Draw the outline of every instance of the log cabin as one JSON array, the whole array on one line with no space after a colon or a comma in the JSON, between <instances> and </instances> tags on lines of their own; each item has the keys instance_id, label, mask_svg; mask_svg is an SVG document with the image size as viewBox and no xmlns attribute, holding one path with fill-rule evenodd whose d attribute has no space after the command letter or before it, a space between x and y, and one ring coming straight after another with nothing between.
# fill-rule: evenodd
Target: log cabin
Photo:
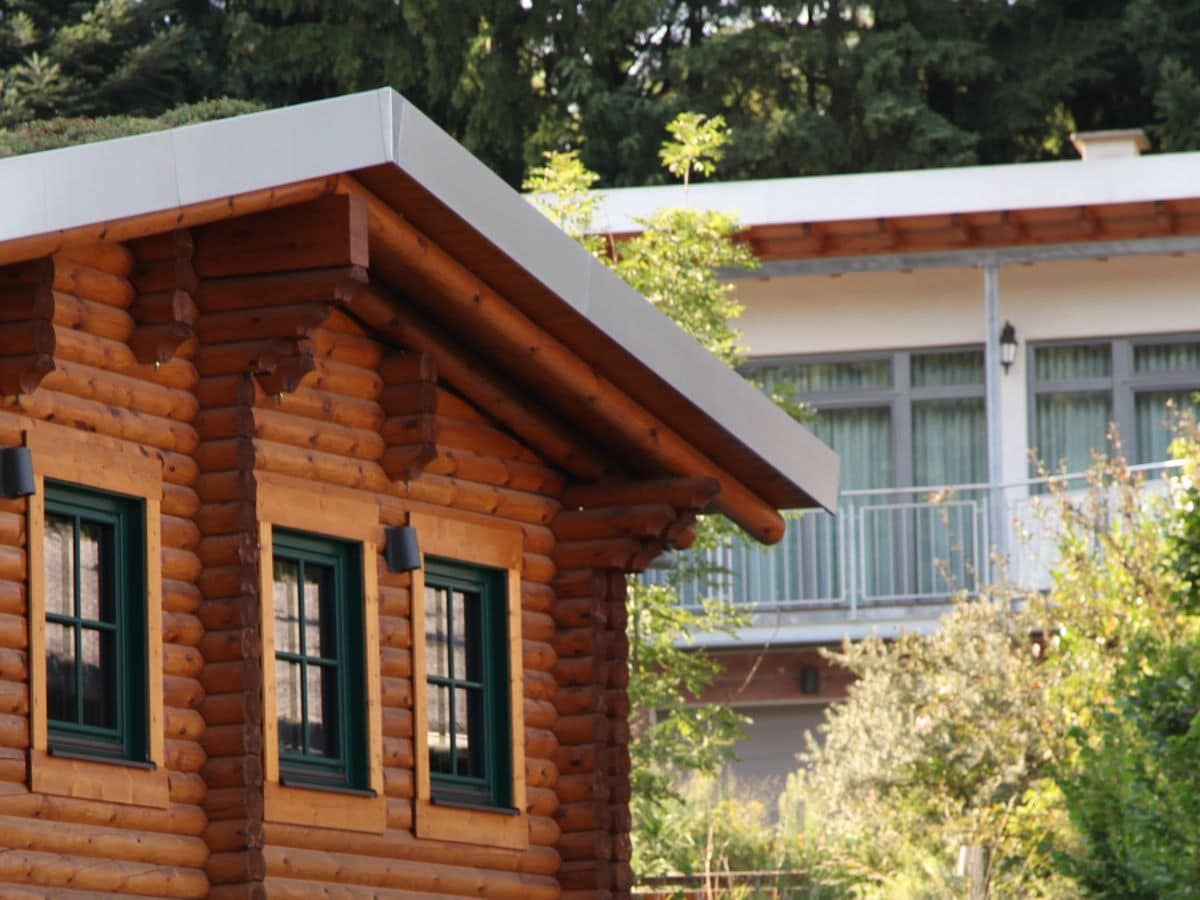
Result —
<instances>
[{"instance_id":1,"label":"log cabin","mask_svg":"<svg viewBox=\"0 0 1200 900\"><path fill-rule=\"evenodd\" d=\"M691 340L398 95L386 89L223 121L0 161L0 893L7 896L603 898L631 891L625 579L667 549L689 546L698 512L720 511L764 543L783 536L781 509L832 505L838 462L829 450Z\"/></svg>"}]
</instances>

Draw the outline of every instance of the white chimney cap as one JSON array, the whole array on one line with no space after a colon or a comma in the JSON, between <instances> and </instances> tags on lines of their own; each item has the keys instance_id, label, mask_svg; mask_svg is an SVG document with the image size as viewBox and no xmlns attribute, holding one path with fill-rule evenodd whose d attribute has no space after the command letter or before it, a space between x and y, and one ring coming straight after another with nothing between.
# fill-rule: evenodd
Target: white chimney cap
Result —
<instances>
[{"instance_id":1,"label":"white chimney cap","mask_svg":"<svg viewBox=\"0 0 1200 900\"><path fill-rule=\"evenodd\" d=\"M1091 160L1136 157L1149 148L1149 142L1143 130L1139 129L1122 129L1072 133L1069 138L1083 160Z\"/></svg>"}]
</instances>

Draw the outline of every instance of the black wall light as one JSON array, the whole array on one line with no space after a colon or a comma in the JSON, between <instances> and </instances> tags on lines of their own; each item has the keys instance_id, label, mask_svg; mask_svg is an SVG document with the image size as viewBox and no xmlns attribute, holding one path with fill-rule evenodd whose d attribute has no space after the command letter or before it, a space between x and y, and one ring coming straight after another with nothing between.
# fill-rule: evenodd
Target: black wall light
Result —
<instances>
[{"instance_id":1,"label":"black wall light","mask_svg":"<svg viewBox=\"0 0 1200 900\"><path fill-rule=\"evenodd\" d=\"M389 571L396 572L411 571L422 567L422 560L418 540L417 529L411 526L397 526L386 529L385 557Z\"/></svg>"},{"instance_id":2,"label":"black wall light","mask_svg":"<svg viewBox=\"0 0 1200 900\"><path fill-rule=\"evenodd\" d=\"M28 447L0 448L0 496L11 499L30 496L35 493L34 473L31 453Z\"/></svg>"},{"instance_id":3,"label":"black wall light","mask_svg":"<svg viewBox=\"0 0 1200 900\"><path fill-rule=\"evenodd\" d=\"M801 691L805 694L820 694L820 671L817 667L809 666L801 667Z\"/></svg>"},{"instance_id":4,"label":"black wall light","mask_svg":"<svg viewBox=\"0 0 1200 900\"><path fill-rule=\"evenodd\" d=\"M1006 374L1016 359L1018 343L1014 326L1007 320L1000 332L999 338L1000 360Z\"/></svg>"}]
</instances>

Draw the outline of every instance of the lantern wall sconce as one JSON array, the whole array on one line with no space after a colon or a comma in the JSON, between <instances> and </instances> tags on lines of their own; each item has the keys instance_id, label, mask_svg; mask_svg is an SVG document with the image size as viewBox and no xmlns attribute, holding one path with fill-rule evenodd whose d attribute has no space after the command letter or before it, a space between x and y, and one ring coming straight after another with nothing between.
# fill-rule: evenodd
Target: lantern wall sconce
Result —
<instances>
[{"instance_id":1,"label":"lantern wall sconce","mask_svg":"<svg viewBox=\"0 0 1200 900\"><path fill-rule=\"evenodd\" d=\"M1000 333L999 338L1000 362L1006 374L1015 361L1018 347L1018 342L1015 329L1011 322L1006 321Z\"/></svg>"},{"instance_id":2,"label":"lantern wall sconce","mask_svg":"<svg viewBox=\"0 0 1200 900\"><path fill-rule=\"evenodd\" d=\"M10 499L27 497L35 493L35 483L31 452L28 447L14 447L0 448L0 496Z\"/></svg>"},{"instance_id":3,"label":"lantern wall sconce","mask_svg":"<svg viewBox=\"0 0 1200 900\"><path fill-rule=\"evenodd\" d=\"M409 572L423 567L416 528L410 525L386 528L385 558L390 572Z\"/></svg>"}]
</instances>

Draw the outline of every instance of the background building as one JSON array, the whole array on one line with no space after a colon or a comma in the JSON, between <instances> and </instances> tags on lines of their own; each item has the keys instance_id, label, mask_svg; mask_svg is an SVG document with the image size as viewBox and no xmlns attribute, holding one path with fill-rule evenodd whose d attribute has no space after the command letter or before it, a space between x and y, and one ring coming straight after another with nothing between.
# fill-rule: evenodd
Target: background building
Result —
<instances>
[{"instance_id":1,"label":"background building","mask_svg":"<svg viewBox=\"0 0 1200 900\"><path fill-rule=\"evenodd\" d=\"M1017 582L1034 588L1047 580L1053 549L1020 533L1037 530L1038 457L1053 471L1077 472L1109 448L1109 423L1116 423L1127 457L1155 474L1172 438L1166 401L1185 408L1200 381L1200 153L1142 156L1140 131L1078 135L1079 161L702 185L691 187L690 204L736 214L762 265L753 273L729 273L746 310L740 322L751 357L747 368L795 392L817 409L815 431L841 455L842 473L838 514L807 513L777 549L762 550L738 543L717 559L733 571L726 596L753 611L753 625L737 638L701 637L727 664L727 675L714 691L754 717L736 771L749 778L781 777L796 766L795 754L829 702L843 694L848 680L826 666L814 649L867 634L932 628L957 589L972 590L995 574L990 553L998 550ZM636 229L635 218L686 200L674 187L608 191L597 226L618 235Z\"/></svg>"}]
</instances>

